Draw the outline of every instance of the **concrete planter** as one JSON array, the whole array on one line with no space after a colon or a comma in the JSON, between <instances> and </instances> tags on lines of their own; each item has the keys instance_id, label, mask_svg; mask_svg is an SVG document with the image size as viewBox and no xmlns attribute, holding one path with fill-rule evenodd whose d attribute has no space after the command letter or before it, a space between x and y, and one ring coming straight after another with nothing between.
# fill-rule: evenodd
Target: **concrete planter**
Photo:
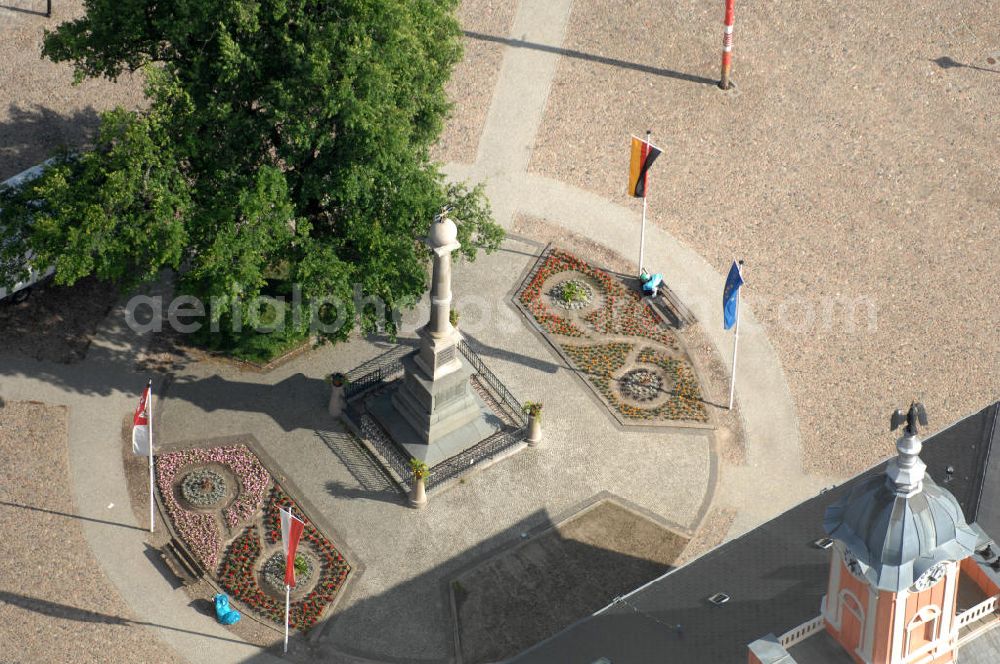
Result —
<instances>
[{"instance_id":1,"label":"concrete planter","mask_svg":"<svg viewBox=\"0 0 1000 664\"><path fill-rule=\"evenodd\" d=\"M345 384L331 384L331 393L328 408L330 415L337 417L341 416L346 405L345 394Z\"/></svg>"},{"instance_id":2,"label":"concrete planter","mask_svg":"<svg viewBox=\"0 0 1000 664\"><path fill-rule=\"evenodd\" d=\"M533 447L538 445L541 440L541 419L540 415L529 415L528 430L527 442L529 446Z\"/></svg>"},{"instance_id":3,"label":"concrete planter","mask_svg":"<svg viewBox=\"0 0 1000 664\"><path fill-rule=\"evenodd\" d=\"M428 501L427 500L425 482L425 478L417 478L411 492L409 500L411 506L417 509L421 509L425 507Z\"/></svg>"}]
</instances>

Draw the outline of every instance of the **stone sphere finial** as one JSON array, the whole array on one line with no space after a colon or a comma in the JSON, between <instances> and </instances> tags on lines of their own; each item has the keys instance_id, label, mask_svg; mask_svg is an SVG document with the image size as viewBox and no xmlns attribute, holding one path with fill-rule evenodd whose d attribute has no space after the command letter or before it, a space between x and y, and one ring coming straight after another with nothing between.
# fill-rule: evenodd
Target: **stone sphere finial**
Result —
<instances>
[{"instance_id":1,"label":"stone sphere finial","mask_svg":"<svg viewBox=\"0 0 1000 664\"><path fill-rule=\"evenodd\" d=\"M450 246L457 243L457 225L444 213L436 216L430 228L428 239L429 243L432 248L436 248Z\"/></svg>"}]
</instances>

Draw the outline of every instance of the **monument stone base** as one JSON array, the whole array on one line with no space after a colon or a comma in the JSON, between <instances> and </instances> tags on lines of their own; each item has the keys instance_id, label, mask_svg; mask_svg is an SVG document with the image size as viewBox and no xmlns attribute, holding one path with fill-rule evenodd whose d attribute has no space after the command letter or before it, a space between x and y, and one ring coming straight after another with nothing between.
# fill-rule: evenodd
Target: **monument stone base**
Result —
<instances>
[{"instance_id":1,"label":"monument stone base","mask_svg":"<svg viewBox=\"0 0 1000 664\"><path fill-rule=\"evenodd\" d=\"M405 388L401 385L396 389L382 394L372 399L367 405L368 411L394 440L413 458L420 460L432 468L436 465L467 450L500 430L502 422L472 390L468 392L469 400L458 406L462 416L456 419L449 417L455 405L448 408L448 413L433 413L444 417L436 422L428 422L428 427L418 430L409 417L404 416L405 408ZM468 386L468 376L464 385ZM417 415L414 420L421 421Z\"/></svg>"}]
</instances>

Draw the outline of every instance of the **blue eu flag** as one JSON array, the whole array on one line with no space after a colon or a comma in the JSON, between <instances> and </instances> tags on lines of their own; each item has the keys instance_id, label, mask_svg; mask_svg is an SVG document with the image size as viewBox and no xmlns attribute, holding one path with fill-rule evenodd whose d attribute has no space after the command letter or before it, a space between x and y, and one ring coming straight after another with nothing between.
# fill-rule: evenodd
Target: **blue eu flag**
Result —
<instances>
[{"instance_id":1,"label":"blue eu flag","mask_svg":"<svg viewBox=\"0 0 1000 664\"><path fill-rule=\"evenodd\" d=\"M739 288L744 283L742 277L738 264L734 261L729 272L724 288L723 299L724 329L728 330L735 324L737 316L737 300Z\"/></svg>"}]
</instances>

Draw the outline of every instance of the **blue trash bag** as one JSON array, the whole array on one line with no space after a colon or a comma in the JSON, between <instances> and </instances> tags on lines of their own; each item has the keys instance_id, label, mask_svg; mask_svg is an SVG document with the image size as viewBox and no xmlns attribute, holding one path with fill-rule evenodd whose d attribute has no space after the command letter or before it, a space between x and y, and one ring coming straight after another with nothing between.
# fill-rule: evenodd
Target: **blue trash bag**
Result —
<instances>
[{"instance_id":1,"label":"blue trash bag","mask_svg":"<svg viewBox=\"0 0 1000 664\"><path fill-rule=\"evenodd\" d=\"M644 293L655 295L657 292L658 288L663 281L663 276L660 272L647 276L643 281L642 289Z\"/></svg>"},{"instance_id":2,"label":"blue trash bag","mask_svg":"<svg viewBox=\"0 0 1000 664\"><path fill-rule=\"evenodd\" d=\"M224 625L231 625L239 621L241 617L240 613L236 610L230 608L228 595L221 593L214 597L217 621Z\"/></svg>"}]
</instances>

